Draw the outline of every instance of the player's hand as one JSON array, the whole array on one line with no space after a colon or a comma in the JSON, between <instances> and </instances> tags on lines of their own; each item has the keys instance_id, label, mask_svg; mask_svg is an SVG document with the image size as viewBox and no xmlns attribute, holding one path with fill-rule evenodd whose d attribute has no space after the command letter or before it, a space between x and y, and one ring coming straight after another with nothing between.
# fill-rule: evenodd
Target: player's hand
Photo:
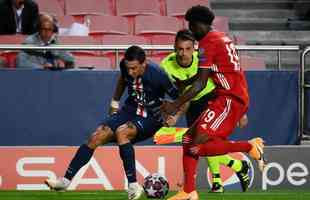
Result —
<instances>
[{"instance_id":1,"label":"player's hand","mask_svg":"<svg viewBox=\"0 0 310 200\"><path fill-rule=\"evenodd\" d=\"M172 115L167 115L165 120L164 125L168 127L171 127L175 125L177 121L177 117Z\"/></svg>"},{"instance_id":2,"label":"player's hand","mask_svg":"<svg viewBox=\"0 0 310 200\"><path fill-rule=\"evenodd\" d=\"M160 107L161 112L168 115L175 114L178 110L178 108L174 102L169 101L165 100L166 101L163 101L161 106Z\"/></svg>"},{"instance_id":3,"label":"player's hand","mask_svg":"<svg viewBox=\"0 0 310 200\"><path fill-rule=\"evenodd\" d=\"M43 66L44 69L48 69L52 67L53 67L53 65L49 63L45 63Z\"/></svg>"},{"instance_id":4,"label":"player's hand","mask_svg":"<svg viewBox=\"0 0 310 200\"><path fill-rule=\"evenodd\" d=\"M191 147L190 146L189 150L192 155L197 155L198 154L200 150L200 146L198 145L196 145Z\"/></svg>"},{"instance_id":5,"label":"player's hand","mask_svg":"<svg viewBox=\"0 0 310 200\"><path fill-rule=\"evenodd\" d=\"M247 126L248 122L248 118L246 114L244 114L241 118L237 124L237 127L241 128L245 128L243 127Z\"/></svg>"}]
</instances>

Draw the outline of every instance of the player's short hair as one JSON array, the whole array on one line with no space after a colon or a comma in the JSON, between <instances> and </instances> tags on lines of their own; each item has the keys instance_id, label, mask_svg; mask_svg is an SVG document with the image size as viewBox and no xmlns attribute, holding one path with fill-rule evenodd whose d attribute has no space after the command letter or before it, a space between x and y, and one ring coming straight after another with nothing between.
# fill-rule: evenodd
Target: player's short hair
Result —
<instances>
[{"instance_id":1,"label":"player's short hair","mask_svg":"<svg viewBox=\"0 0 310 200\"><path fill-rule=\"evenodd\" d=\"M178 40L187 41L189 40L192 41L194 44L195 40L195 39L191 31L187 29L181 29L183 30L179 30L176 35L175 40L175 44Z\"/></svg>"},{"instance_id":2,"label":"player's short hair","mask_svg":"<svg viewBox=\"0 0 310 200\"><path fill-rule=\"evenodd\" d=\"M126 50L124 58L126 59L124 60L131 61L136 60L140 62L138 63L143 63L145 61L146 57L145 51L140 47L138 46L132 45L134 46L131 46Z\"/></svg>"},{"instance_id":3,"label":"player's short hair","mask_svg":"<svg viewBox=\"0 0 310 200\"><path fill-rule=\"evenodd\" d=\"M197 5L192 7L188 10L187 11L185 15L185 19L190 22L193 21L195 21L203 23L209 25L211 25L215 17L214 13L207 7L205 6Z\"/></svg>"}]
</instances>

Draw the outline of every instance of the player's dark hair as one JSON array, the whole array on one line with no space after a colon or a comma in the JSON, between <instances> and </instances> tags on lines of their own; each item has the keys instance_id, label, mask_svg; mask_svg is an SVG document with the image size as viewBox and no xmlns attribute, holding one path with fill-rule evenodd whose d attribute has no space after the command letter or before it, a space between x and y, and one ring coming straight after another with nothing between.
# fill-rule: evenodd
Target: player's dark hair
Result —
<instances>
[{"instance_id":1,"label":"player's dark hair","mask_svg":"<svg viewBox=\"0 0 310 200\"><path fill-rule=\"evenodd\" d=\"M190 22L193 21L195 21L203 23L209 25L211 25L214 19L214 14L208 7L199 5L197 5L192 7L188 10L187 11L185 15L185 19Z\"/></svg>"},{"instance_id":2,"label":"player's dark hair","mask_svg":"<svg viewBox=\"0 0 310 200\"><path fill-rule=\"evenodd\" d=\"M179 30L176 35L175 39L175 43L179 40L183 41L187 41L189 40L193 42L194 44L195 40L195 39L191 31L187 29L181 29L183 30Z\"/></svg>"},{"instance_id":3,"label":"player's dark hair","mask_svg":"<svg viewBox=\"0 0 310 200\"><path fill-rule=\"evenodd\" d=\"M143 63L145 61L146 57L144 50L140 47L138 46L132 45L134 46L131 46L126 50L125 55L125 60L130 61L136 60L140 62L138 63Z\"/></svg>"}]
</instances>

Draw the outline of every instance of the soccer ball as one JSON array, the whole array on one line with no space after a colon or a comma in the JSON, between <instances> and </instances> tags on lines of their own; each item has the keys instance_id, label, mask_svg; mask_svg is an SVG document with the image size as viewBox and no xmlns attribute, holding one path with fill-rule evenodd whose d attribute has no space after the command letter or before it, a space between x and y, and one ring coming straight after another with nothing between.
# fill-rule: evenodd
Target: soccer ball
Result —
<instances>
[{"instance_id":1,"label":"soccer ball","mask_svg":"<svg viewBox=\"0 0 310 200\"><path fill-rule=\"evenodd\" d=\"M153 198L162 199L168 194L169 188L169 184L166 178L162 175L158 173L153 173L155 174L151 174L146 177L145 177L143 185L144 190L147 197L148 198Z\"/></svg>"}]
</instances>

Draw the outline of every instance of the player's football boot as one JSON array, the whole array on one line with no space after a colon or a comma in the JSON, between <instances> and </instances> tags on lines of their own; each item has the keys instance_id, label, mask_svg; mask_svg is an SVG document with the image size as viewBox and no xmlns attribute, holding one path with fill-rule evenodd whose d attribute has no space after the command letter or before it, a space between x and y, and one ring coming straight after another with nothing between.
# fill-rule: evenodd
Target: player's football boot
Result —
<instances>
[{"instance_id":1,"label":"player's football boot","mask_svg":"<svg viewBox=\"0 0 310 200\"><path fill-rule=\"evenodd\" d=\"M258 138L256 138L249 140L249 142L252 146L252 148L249 152L249 154L252 158L256 160L258 164L258 169L259 167L260 171L264 171L263 170L265 166L264 151L264 142L262 138L256 137Z\"/></svg>"},{"instance_id":2,"label":"player's football boot","mask_svg":"<svg viewBox=\"0 0 310 200\"><path fill-rule=\"evenodd\" d=\"M144 191L142 186L139 183L135 182L133 183L131 183L129 184L127 192L128 192L128 199L131 200L135 200L139 199L142 195Z\"/></svg>"},{"instance_id":3,"label":"player's football boot","mask_svg":"<svg viewBox=\"0 0 310 200\"><path fill-rule=\"evenodd\" d=\"M220 183L214 182L212 185L212 187L210 191L208 192L213 193L223 193L224 192L224 188Z\"/></svg>"},{"instance_id":4,"label":"player's football boot","mask_svg":"<svg viewBox=\"0 0 310 200\"><path fill-rule=\"evenodd\" d=\"M175 195L167 199L168 200L199 200L199 197L197 192L195 191L193 191L189 193L187 193L182 190L183 191L180 191Z\"/></svg>"},{"instance_id":5,"label":"player's football boot","mask_svg":"<svg viewBox=\"0 0 310 200\"><path fill-rule=\"evenodd\" d=\"M70 181L68 179L64 178L59 178L57 179L47 179L43 182L52 190L59 191L65 191L69 186L70 185Z\"/></svg>"},{"instance_id":6,"label":"player's football boot","mask_svg":"<svg viewBox=\"0 0 310 200\"><path fill-rule=\"evenodd\" d=\"M240 171L236 172L237 176L239 179L241 186L243 192L247 191L248 188L250 183L250 179L248 174L249 170L249 165L247 161L243 160L241 161L242 163L242 167Z\"/></svg>"}]
</instances>

